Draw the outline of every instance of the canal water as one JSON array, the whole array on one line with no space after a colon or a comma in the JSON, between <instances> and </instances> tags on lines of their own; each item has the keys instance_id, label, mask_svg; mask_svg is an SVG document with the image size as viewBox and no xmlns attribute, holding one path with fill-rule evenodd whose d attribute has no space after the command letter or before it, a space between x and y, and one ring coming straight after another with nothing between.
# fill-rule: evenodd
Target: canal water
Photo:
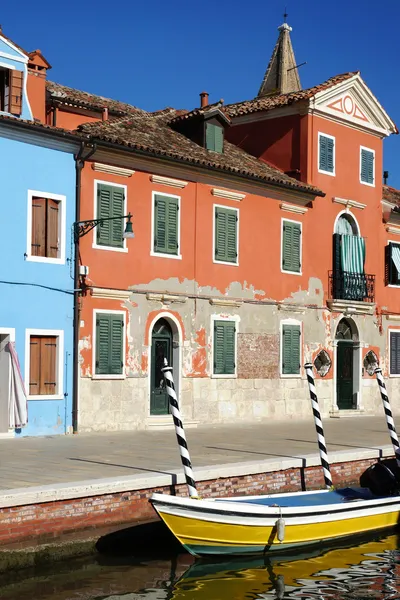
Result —
<instances>
[{"instance_id":1,"label":"canal water","mask_svg":"<svg viewBox=\"0 0 400 600\"><path fill-rule=\"evenodd\" d=\"M21 571L0 575L0 600L231 600L282 599L321 600L383 600L400 598L400 551L398 535L380 537L365 539L356 544L343 545L288 556L276 556L269 560L263 557L209 562L196 561L192 556L182 552L149 556L109 555L99 554L94 557L54 563L51 568Z\"/></svg>"}]
</instances>

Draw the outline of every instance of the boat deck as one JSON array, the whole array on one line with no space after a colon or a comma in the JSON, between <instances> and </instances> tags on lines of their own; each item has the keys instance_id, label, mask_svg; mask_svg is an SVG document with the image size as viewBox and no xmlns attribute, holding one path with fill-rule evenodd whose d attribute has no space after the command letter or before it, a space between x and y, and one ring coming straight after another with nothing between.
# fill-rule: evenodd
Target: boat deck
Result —
<instances>
[{"instance_id":1,"label":"boat deck","mask_svg":"<svg viewBox=\"0 0 400 600\"><path fill-rule=\"evenodd\" d=\"M314 506L340 504L346 502L361 500L370 500L378 497L371 493L369 489L365 488L344 488L335 490L303 494L297 493L290 495L277 495L272 498L264 496L258 498L230 500L236 502L259 505L271 506L278 505L282 507Z\"/></svg>"}]
</instances>

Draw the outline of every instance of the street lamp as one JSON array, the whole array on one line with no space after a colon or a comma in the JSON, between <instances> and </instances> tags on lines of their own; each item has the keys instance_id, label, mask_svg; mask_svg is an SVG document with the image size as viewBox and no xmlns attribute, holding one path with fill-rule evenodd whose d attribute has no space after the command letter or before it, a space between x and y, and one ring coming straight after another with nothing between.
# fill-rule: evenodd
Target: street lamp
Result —
<instances>
[{"instance_id":1,"label":"street lamp","mask_svg":"<svg viewBox=\"0 0 400 600\"><path fill-rule=\"evenodd\" d=\"M78 240L99 225L101 226L104 222L113 220L122 219L126 219L126 223L124 232L122 237L125 239L136 237L133 231L132 218L132 214L128 212L128 215L123 215L119 216L96 219L87 220L75 222L73 226L74 234L74 239L77 244Z\"/></svg>"}]
</instances>

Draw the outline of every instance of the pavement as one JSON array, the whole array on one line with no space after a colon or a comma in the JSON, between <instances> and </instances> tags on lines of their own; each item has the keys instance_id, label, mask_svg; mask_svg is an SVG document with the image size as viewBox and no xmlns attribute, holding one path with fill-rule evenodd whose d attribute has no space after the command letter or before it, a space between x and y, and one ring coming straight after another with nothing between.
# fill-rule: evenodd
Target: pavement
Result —
<instances>
[{"instance_id":1,"label":"pavement","mask_svg":"<svg viewBox=\"0 0 400 600\"><path fill-rule=\"evenodd\" d=\"M182 471L174 429L158 431L136 431L81 434L66 436L30 437L15 439L0 439L0 498L6 496L11 500L12 491L27 492L44 486L47 490L62 488L73 483L78 484L99 481L133 480L160 483L161 477ZM279 470L279 465L315 464L319 462L315 428L312 420L290 421L217 426L202 425L185 431L195 475L196 469L204 474L206 469L221 476L228 472L236 474L270 463L270 470ZM380 417L364 416L326 419L324 425L328 453L340 463L340 456L355 460L370 456L386 456L392 452L384 415Z\"/></svg>"}]
</instances>

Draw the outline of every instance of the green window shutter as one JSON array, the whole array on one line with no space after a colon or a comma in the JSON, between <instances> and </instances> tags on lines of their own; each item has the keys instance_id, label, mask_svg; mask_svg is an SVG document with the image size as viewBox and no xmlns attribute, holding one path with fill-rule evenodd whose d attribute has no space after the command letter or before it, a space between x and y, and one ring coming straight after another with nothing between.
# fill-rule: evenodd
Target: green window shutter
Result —
<instances>
[{"instance_id":1,"label":"green window shutter","mask_svg":"<svg viewBox=\"0 0 400 600\"><path fill-rule=\"evenodd\" d=\"M110 317L110 334L109 374L122 374L123 370L123 347L124 325L123 316L112 314Z\"/></svg>"},{"instance_id":2,"label":"green window shutter","mask_svg":"<svg viewBox=\"0 0 400 600\"><path fill-rule=\"evenodd\" d=\"M300 272L301 266L301 227L299 223L295 223L288 221L283 221L282 250L282 270L296 272Z\"/></svg>"},{"instance_id":3,"label":"green window shutter","mask_svg":"<svg viewBox=\"0 0 400 600\"><path fill-rule=\"evenodd\" d=\"M164 196L156 194L155 199L154 250L156 252L178 255L178 240L179 214L178 198Z\"/></svg>"},{"instance_id":4,"label":"green window shutter","mask_svg":"<svg viewBox=\"0 0 400 600\"><path fill-rule=\"evenodd\" d=\"M98 313L96 320L96 354L95 373L100 374L109 375L122 374L123 370L123 337L124 333L123 322L123 316L119 315Z\"/></svg>"},{"instance_id":5,"label":"green window shutter","mask_svg":"<svg viewBox=\"0 0 400 600\"><path fill-rule=\"evenodd\" d=\"M235 323L231 321L214 321L214 374L235 374L235 336L236 330Z\"/></svg>"},{"instance_id":6,"label":"green window shutter","mask_svg":"<svg viewBox=\"0 0 400 600\"><path fill-rule=\"evenodd\" d=\"M124 216L124 192L123 188L105 184L98 184L97 191L97 219L107 219L113 217L120 217ZM123 247L124 243L123 238L124 218L106 221L96 227L97 244L114 247Z\"/></svg>"},{"instance_id":7,"label":"green window shutter","mask_svg":"<svg viewBox=\"0 0 400 600\"><path fill-rule=\"evenodd\" d=\"M237 215L237 211L231 209L227 209L219 207L215 207L215 260L233 263L237 263L237 250L238 246L237 233L237 223L238 219Z\"/></svg>"},{"instance_id":8,"label":"green window shutter","mask_svg":"<svg viewBox=\"0 0 400 600\"><path fill-rule=\"evenodd\" d=\"M300 374L300 327L296 325L283 325L282 332L282 374Z\"/></svg>"},{"instance_id":9,"label":"green window shutter","mask_svg":"<svg viewBox=\"0 0 400 600\"><path fill-rule=\"evenodd\" d=\"M372 151L361 149L361 181L365 183L372 184L374 183L374 155Z\"/></svg>"},{"instance_id":10,"label":"green window shutter","mask_svg":"<svg viewBox=\"0 0 400 600\"><path fill-rule=\"evenodd\" d=\"M110 327L110 315L97 313L96 322L96 351L95 374L109 374L109 370L108 366L109 362L109 349Z\"/></svg>"},{"instance_id":11,"label":"green window shutter","mask_svg":"<svg viewBox=\"0 0 400 600\"><path fill-rule=\"evenodd\" d=\"M223 128L219 126L212 123L206 123L206 149L221 153L223 152L223 144L224 132Z\"/></svg>"},{"instance_id":12,"label":"green window shutter","mask_svg":"<svg viewBox=\"0 0 400 600\"><path fill-rule=\"evenodd\" d=\"M319 137L319 170L334 173L334 139L321 135Z\"/></svg>"}]
</instances>

